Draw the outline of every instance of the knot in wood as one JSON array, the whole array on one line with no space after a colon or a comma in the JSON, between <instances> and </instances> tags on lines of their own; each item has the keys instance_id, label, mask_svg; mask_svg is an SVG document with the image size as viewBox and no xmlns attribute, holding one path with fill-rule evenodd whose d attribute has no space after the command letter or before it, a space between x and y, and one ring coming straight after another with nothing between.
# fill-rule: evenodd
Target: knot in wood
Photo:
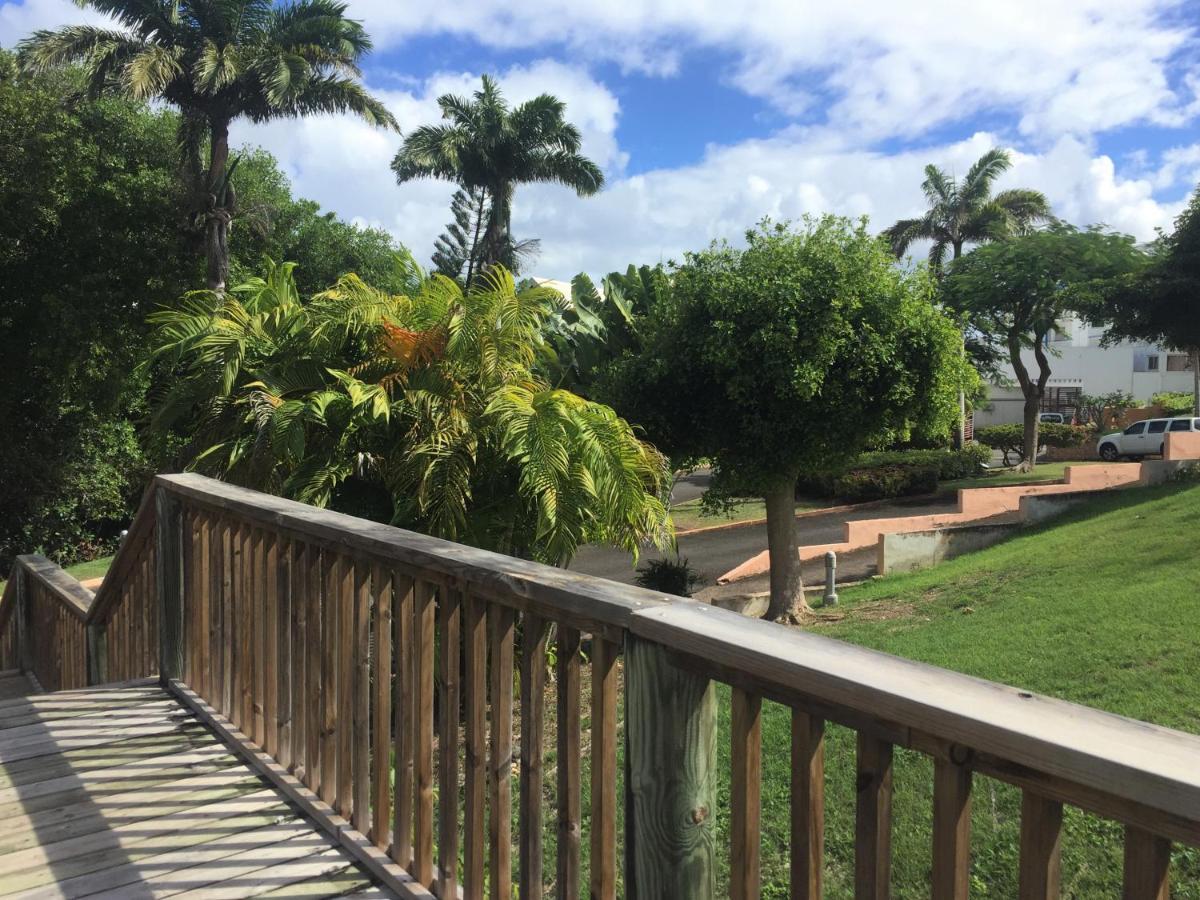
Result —
<instances>
[{"instance_id":1,"label":"knot in wood","mask_svg":"<svg viewBox=\"0 0 1200 900\"><path fill-rule=\"evenodd\" d=\"M707 818L709 813L708 808L704 806L700 806L691 810L690 817L693 825L701 825Z\"/></svg>"}]
</instances>

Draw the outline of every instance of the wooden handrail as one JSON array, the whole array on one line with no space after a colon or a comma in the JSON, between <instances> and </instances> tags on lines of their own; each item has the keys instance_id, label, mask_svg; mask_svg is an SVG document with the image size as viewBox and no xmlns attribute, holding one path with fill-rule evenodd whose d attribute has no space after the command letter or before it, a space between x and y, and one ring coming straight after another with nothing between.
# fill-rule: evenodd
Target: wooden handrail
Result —
<instances>
[{"instance_id":1,"label":"wooden handrail","mask_svg":"<svg viewBox=\"0 0 1200 900\"><path fill-rule=\"evenodd\" d=\"M94 594L54 562L40 555L25 555L17 557L17 563L29 577L41 584L60 602L66 610L82 622L87 623L94 601Z\"/></svg>"},{"instance_id":2,"label":"wooden handrail","mask_svg":"<svg viewBox=\"0 0 1200 900\"><path fill-rule=\"evenodd\" d=\"M964 900L970 881L970 806L973 775L991 776L1021 788L1020 897L1058 896L1063 804L1076 806L1125 824L1125 897L1165 898L1172 840L1200 847L1200 737L741 616L709 606L444 541L191 475L158 476L99 595L88 604L51 565L20 565L29 583L51 596L72 622L104 628L93 640L132 669L159 660L161 677L252 753L274 758L273 778L327 820L340 841L353 841L371 870L406 896L482 896L485 880L506 898L515 864L525 895L539 898L542 871L558 872L558 897L580 897L581 847L590 846L590 896L613 900L619 878L616 825L622 802L629 839L624 884L641 898L715 897L717 788L716 681L730 685L730 896L750 900L759 892L764 703L782 704L792 711L791 897L821 897L824 844L824 727L827 720L856 730L855 896L889 896L894 746L910 748L933 759L932 897ZM548 709L556 721L555 866L546 866L544 722ZM622 707L628 752L625 794L618 791L617 745ZM590 753L591 817L582 821L583 754ZM0 631L19 605L13 588L0 599ZM519 759L514 759L514 719L520 723Z\"/></svg>"}]
</instances>

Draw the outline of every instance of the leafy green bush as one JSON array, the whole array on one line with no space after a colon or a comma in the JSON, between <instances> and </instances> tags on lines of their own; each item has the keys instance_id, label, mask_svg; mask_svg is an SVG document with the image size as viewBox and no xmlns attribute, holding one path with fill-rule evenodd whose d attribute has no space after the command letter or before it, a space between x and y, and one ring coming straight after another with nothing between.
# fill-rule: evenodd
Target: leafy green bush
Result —
<instances>
[{"instance_id":1,"label":"leafy green bush","mask_svg":"<svg viewBox=\"0 0 1200 900\"><path fill-rule=\"evenodd\" d=\"M926 464L913 465L888 465L851 469L834 479L833 488L835 496L844 501L854 503L936 492L938 480L937 466Z\"/></svg>"},{"instance_id":2,"label":"leafy green bush","mask_svg":"<svg viewBox=\"0 0 1200 900\"><path fill-rule=\"evenodd\" d=\"M978 443L972 443L960 450L941 449L882 451L864 453L855 461L854 468L861 468L892 465L910 466L915 465L928 465L936 467L939 480L952 480L975 475L980 466L990 460L990 448Z\"/></svg>"},{"instance_id":3,"label":"leafy green bush","mask_svg":"<svg viewBox=\"0 0 1200 900\"><path fill-rule=\"evenodd\" d=\"M1162 392L1152 395L1151 404L1161 406L1166 416L1178 416L1189 415L1193 410L1193 395L1188 392Z\"/></svg>"},{"instance_id":4,"label":"leafy green bush","mask_svg":"<svg viewBox=\"0 0 1200 900\"><path fill-rule=\"evenodd\" d=\"M980 443L1004 453L1006 458L1011 454L1016 456L1019 463L1024 457L1024 427L1019 422L976 429L975 436ZM1039 426L1039 443L1044 446L1064 448L1081 446L1094 436L1094 430L1086 426L1064 425L1042 422Z\"/></svg>"},{"instance_id":5,"label":"leafy green bush","mask_svg":"<svg viewBox=\"0 0 1200 900\"><path fill-rule=\"evenodd\" d=\"M648 589L683 597L690 597L700 579L690 565L688 559L682 557L675 560L669 559L650 559L637 570L636 581L638 585Z\"/></svg>"}]
</instances>

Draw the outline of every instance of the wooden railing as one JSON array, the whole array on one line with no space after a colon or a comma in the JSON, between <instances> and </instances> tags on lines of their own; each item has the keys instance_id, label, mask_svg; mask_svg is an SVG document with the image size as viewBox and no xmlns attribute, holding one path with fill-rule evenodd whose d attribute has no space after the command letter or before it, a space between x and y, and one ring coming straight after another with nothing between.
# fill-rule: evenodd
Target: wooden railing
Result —
<instances>
[{"instance_id":1,"label":"wooden railing","mask_svg":"<svg viewBox=\"0 0 1200 900\"><path fill-rule=\"evenodd\" d=\"M34 675L44 690L63 690L157 675L159 662L159 648L154 491L149 492L98 591L94 594L53 562L39 555L17 556L0 603L0 670L20 668Z\"/></svg>"},{"instance_id":2,"label":"wooden railing","mask_svg":"<svg viewBox=\"0 0 1200 900\"><path fill-rule=\"evenodd\" d=\"M1064 803L1125 824L1125 898L1166 898L1172 841L1200 847L1200 738L739 616L719 609L429 538L185 474L156 480L154 521L161 677L401 895L482 898L582 897L709 898L728 877L728 895L740 899L760 896L763 704L784 704L791 717L790 752L790 897L818 898L824 889L825 725L832 722L857 732L854 896L881 899L890 894L894 748L907 748L933 760L931 895L963 899L969 890L971 784L981 775L1014 785L1023 792L1019 846L1019 896L1058 897ZM731 686L730 772L717 771L718 682ZM618 769L618 739L624 737L625 766ZM142 568L129 565L124 580L141 578ZM728 810L717 799L728 783Z\"/></svg>"}]
</instances>

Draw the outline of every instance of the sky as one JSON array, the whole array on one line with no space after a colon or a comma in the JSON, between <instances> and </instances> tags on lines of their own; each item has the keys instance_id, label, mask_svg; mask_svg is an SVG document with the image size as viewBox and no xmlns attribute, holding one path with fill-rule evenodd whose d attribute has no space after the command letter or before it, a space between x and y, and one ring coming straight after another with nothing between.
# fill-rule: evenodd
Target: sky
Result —
<instances>
[{"instance_id":1,"label":"sky","mask_svg":"<svg viewBox=\"0 0 1200 900\"><path fill-rule=\"evenodd\" d=\"M584 151L604 169L606 189L590 199L554 185L522 186L516 194L512 228L517 239L541 238L541 255L528 274L561 279L670 260L719 238L736 242L759 218L797 219L805 214L867 215L877 229L923 211L922 170L931 162L961 176L981 153L996 145L1012 149L1016 163L996 186L1043 190L1058 216L1081 226L1100 223L1146 241L1171 224L1200 178L1200 8L1196 0L1013 0L975 4L937 0L604 0L457 0L349 0L348 16L363 21L376 46L363 68L366 83L395 113L403 133L383 132L346 116L235 126L234 141L264 147L277 156L299 194L351 220L387 229L424 261L447 221L451 185L429 181L397 185L388 165L407 131L439 119L436 97L447 92L468 94L490 72L513 103L548 91L560 97L583 134ZM33 29L98 18L67 0L0 0L0 46L10 47Z\"/></svg>"}]
</instances>

